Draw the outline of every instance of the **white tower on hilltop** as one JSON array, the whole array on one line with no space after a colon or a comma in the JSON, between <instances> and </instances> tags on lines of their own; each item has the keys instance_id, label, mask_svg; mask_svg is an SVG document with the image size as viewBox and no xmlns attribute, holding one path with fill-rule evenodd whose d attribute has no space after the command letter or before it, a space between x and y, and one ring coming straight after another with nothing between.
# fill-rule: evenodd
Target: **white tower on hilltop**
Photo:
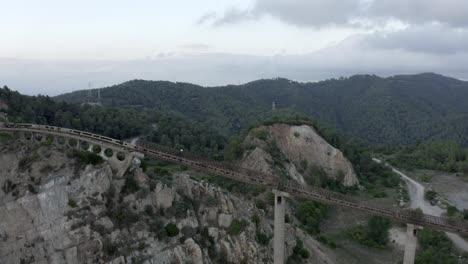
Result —
<instances>
[{"instance_id":1,"label":"white tower on hilltop","mask_svg":"<svg viewBox=\"0 0 468 264\"><path fill-rule=\"evenodd\" d=\"M276 104L274 100L272 103L272 111L275 111L276 107Z\"/></svg>"}]
</instances>

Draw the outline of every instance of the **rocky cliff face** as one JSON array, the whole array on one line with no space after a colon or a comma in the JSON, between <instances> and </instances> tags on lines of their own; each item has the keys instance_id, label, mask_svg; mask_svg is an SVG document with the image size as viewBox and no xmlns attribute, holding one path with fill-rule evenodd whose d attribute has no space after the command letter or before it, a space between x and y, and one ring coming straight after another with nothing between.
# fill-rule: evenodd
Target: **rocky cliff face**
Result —
<instances>
[{"instance_id":1,"label":"rocky cliff face","mask_svg":"<svg viewBox=\"0 0 468 264\"><path fill-rule=\"evenodd\" d=\"M66 147L39 145L26 145L13 139L0 144L0 263L206 263L272 263L273 210L270 204L260 208L246 196L229 192L204 180L206 176L183 170L173 165L159 163L155 166L149 166L145 174L136 161L122 178L116 178L110 166L105 162L98 165L85 165ZM303 241L312 256L303 263L334 263L333 253L296 227L298 221L293 219L287 225L287 254L291 255L298 239ZM290 208L288 214L293 215Z\"/></svg>"},{"instance_id":2,"label":"rocky cliff face","mask_svg":"<svg viewBox=\"0 0 468 264\"><path fill-rule=\"evenodd\" d=\"M266 172L279 174L288 177L292 178L303 184L307 182L311 183L322 180L317 178L325 176L338 181L346 186L350 186L358 184L358 180L351 163L344 157L343 153L329 144L311 127L306 125L298 126L294 126L283 124L275 124L273 125L260 127L252 130L247 137L244 143L244 147L249 150L245 155L243 159L243 165L252 168Z\"/></svg>"}]
</instances>

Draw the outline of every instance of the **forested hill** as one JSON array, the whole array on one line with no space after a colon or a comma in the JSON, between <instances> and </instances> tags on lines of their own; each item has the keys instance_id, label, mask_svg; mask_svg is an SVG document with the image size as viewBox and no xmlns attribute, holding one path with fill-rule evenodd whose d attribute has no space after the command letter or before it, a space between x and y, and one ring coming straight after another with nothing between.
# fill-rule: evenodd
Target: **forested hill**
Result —
<instances>
[{"instance_id":1,"label":"forested hill","mask_svg":"<svg viewBox=\"0 0 468 264\"><path fill-rule=\"evenodd\" d=\"M284 79L259 80L242 85L205 88L197 85L159 81L148 81L136 80L105 88L101 92L103 103L110 106L149 109L162 109L177 112L206 124L225 133L236 133L258 120L271 114L272 103L276 102L276 108L286 108L303 113L322 122L335 127L341 132L359 137L373 144L405 144L434 139L451 139L468 146L468 82L430 73L414 75L405 75L383 78L373 75L358 75L347 78L334 79L313 83L300 83ZM86 90L57 96L56 99L72 102L82 102L86 100Z\"/></svg>"}]
</instances>

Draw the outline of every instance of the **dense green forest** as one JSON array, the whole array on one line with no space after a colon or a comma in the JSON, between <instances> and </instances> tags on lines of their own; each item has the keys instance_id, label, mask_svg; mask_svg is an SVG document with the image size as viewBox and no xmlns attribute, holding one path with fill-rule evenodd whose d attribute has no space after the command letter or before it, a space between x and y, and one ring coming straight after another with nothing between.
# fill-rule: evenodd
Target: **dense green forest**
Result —
<instances>
[{"instance_id":1,"label":"dense green forest","mask_svg":"<svg viewBox=\"0 0 468 264\"><path fill-rule=\"evenodd\" d=\"M10 122L23 122L45 124L88 131L119 139L124 139L144 135L148 135L149 140L171 147L183 148L198 154L214 158L222 156L227 139L209 127L175 114L165 113L158 111L139 111L132 109L104 107L57 102L46 96L25 96L4 86L0 91L0 101L9 107L1 111L7 112Z\"/></svg>"},{"instance_id":2,"label":"dense green forest","mask_svg":"<svg viewBox=\"0 0 468 264\"><path fill-rule=\"evenodd\" d=\"M133 109L84 105L55 101L46 96L24 96L5 87L0 90L0 99L2 103L8 105L7 109L2 110L8 113L10 121L17 122L28 122L73 128L97 133L120 139L130 138L136 136L146 136L150 141L178 149L184 149L209 158L221 160L226 159L231 160L241 158L243 150L241 144L248 131L228 137L202 122L198 122L176 113L159 110L137 110ZM266 125L276 123L287 123L293 125L307 124L315 128L320 135L331 144L342 151L351 161L363 185L370 188L378 186L393 187L398 183L398 178L387 169L373 162L368 150L362 142L356 141L342 135L334 129L320 124L306 116L297 113L291 110L278 110L273 113L265 114L264 119L251 124L250 129L259 125ZM332 183L328 183L321 187L342 191L342 187Z\"/></svg>"},{"instance_id":3,"label":"dense green forest","mask_svg":"<svg viewBox=\"0 0 468 264\"><path fill-rule=\"evenodd\" d=\"M429 141L410 146L398 148L392 148L386 152L395 153L388 159L391 163L399 167L407 169L416 169L420 168L451 172L459 172L468 175L468 148L464 149L457 143L453 141Z\"/></svg>"},{"instance_id":4,"label":"dense green forest","mask_svg":"<svg viewBox=\"0 0 468 264\"><path fill-rule=\"evenodd\" d=\"M137 80L102 89L101 94L104 105L137 109L154 109L175 112L219 130L224 135L237 134L270 115L274 101L277 108L294 110L335 128L341 132L360 138L372 144L386 145L397 144L414 144L419 141L436 140L453 140L467 147L468 139L468 83L454 79L434 74L421 74L383 78L372 75L359 75L348 78L333 79L314 83L301 83L283 79L260 80L242 85L205 88L197 85L159 81L149 81ZM79 103L86 101L87 91L79 91L59 96L55 100Z\"/></svg>"}]
</instances>

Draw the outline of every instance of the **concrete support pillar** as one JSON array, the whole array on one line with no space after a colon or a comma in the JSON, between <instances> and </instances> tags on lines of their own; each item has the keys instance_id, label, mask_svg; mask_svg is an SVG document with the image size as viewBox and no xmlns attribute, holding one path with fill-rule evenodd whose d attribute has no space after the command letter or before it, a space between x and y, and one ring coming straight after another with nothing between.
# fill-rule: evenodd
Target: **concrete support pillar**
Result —
<instances>
[{"instance_id":1,"label":"concrete support pillar","mask_svg":"<svg viewBox=\"0 0 468 264\"><path fill-rule=\"evenodd\" d=\"M405 245L404 258L403 264L414 264L416 251L417 244L417 240L416 233L418 229L418 227L412 224L407 224L406 241Z\"/></svg>"},{"instance_id":2,"label":"concrete support pillar","mask_svg":"<svg viewBox=\"0 0 468 264\"><path fill-rule=\"evenodd\" d=\"M274 252L274 264L285 264L285 216L286 198L289 197L289 194L281 191L273 190L273 192L275 195L274 221L274 239L273 246Z\"/></svg>"}]
</instances>

